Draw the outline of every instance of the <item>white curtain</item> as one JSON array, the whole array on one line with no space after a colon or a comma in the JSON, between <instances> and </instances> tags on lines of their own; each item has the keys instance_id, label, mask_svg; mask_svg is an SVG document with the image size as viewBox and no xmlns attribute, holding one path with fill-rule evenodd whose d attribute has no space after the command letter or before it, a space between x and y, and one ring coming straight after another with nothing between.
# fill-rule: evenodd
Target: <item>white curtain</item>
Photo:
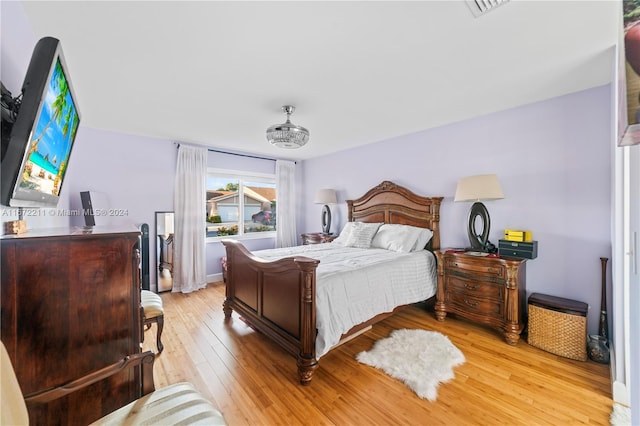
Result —
<instances>
[{"instance_id":1,"label":"white curtain","mask_svg":"<svg viewBox=\"0 0 640 426\"><path fill-rule=\"evenodd\" d=\"M295 194L295 162L283 160L276 160L276 177L277 193L276 216L277 220L276 233L276 248L289 247L297 245L296 218L295 211L296 211Z\"/></svg>"},{"instance_id":2,"label":"white curtain","mask_svg":"<svg viewBox=\"0 0 640 426\"><path fill-rule=\"evenodd\" d=\"M206 193L205 184L207 165L207 150L204 148L182 145L179 146L175 186L175 194L174 205L175 215L173 292L188 293L206 287L206 265L205 242L206 220L205 216L206 202Z\"/></svg>"}]
</instances>

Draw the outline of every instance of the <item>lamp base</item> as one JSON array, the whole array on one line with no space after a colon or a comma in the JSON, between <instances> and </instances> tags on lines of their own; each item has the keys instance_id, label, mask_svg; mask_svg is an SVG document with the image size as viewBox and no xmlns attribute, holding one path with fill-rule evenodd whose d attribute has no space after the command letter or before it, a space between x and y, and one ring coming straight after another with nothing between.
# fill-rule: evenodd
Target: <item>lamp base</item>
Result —
<instances>
[{"instance_id":1,"label":"lamp base","mask_svg":"<svg viewBox=\"0 0 640 426\"><path fill-rule=\"evenodd\" d=\"M484 247L478 248L468 247L463 250L466 252L474 253L493 254L498 253L498 248L493 244L489 241L488 240Z\"/></svg>"},{"instance_id":2,"label":"lamp base","mask_svg":"<svg viewBox=\"0 0 640 426\"><path fill-rule=\"evenodd\" d=\"M322 209L322 232L325 234L330 234L331 217L331 213L330 209L328 205L324 205Z\"/></svg>"},{"instance_id":3,"label":"lamp base","mask_svg":"<svg viewBox=\"0 0 640 426\"><path fill-rule=\"evenodd\" d=\"M473 251L491 253L497 252L497 247L488 241L490 226L490 220L488 211L482 202L475 202L472 206L470 212L468 226L468 236L470 243L469 251ZM476 220L480 219L482 226L481 233L476 231Z\"/></svg>"}]
</instances>

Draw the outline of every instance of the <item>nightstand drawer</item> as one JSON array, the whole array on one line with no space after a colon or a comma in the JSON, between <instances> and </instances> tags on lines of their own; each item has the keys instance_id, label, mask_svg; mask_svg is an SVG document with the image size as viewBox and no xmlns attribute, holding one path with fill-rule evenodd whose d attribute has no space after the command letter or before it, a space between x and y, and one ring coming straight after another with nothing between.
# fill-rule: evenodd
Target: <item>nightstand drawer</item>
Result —
<instances>
[{"instance_id":1,"label":"nightstand drawer","mask_svg":"<svg viewBox=\"0 0 640 426\"><path fill-rule=\"evenodd\" d=\"M503 306L502 302L490 299L474 297L467 294L451 292L453 293L447 293L447 303L452 305L454 312L456 307L463 312L467 314L476 314L483 317L499 318L503 318Z\"/></svg>"},{"instance_id":2,"label":"nightstand drawer","mask_svg":"<svg viewBox=\"0 0 640 426\"><path fill-rule=\"evenodd\" d=\"M503 295L504 285L492 284L494 283L480 281L463 279L453 276L449 276L447 279L447 287L446 291L449 292L463 293L469 296L475 297L492 298L500 301L503 300Z\"/></svg>"},{"instance_id":3,"label":"nightstand drawer","mask_svg":"<svg viewBox=\"0 0 640 426\"><path fill-rule=\"evenodd\" d=\"M493 262L483 262L475 259L469 260L457 258L453 259L446 259L444 266L447 274L462 275L469 275L475 277L484 277L504 280L506 277L506 268L501 264Z\"/></svg>"}]
</instances>

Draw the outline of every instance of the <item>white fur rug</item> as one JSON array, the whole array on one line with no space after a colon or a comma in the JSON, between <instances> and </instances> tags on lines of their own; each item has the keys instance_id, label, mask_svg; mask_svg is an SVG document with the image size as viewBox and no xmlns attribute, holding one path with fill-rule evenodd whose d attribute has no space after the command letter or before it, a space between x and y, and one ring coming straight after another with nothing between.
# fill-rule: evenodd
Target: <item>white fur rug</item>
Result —
<instances>
[{"instance_id":1,"label":"white fur rug","mask_svg":"<svg viewBox=\"0 0 640 426\"><path fill-rule=\"evenodd\" d=\"M618 403L614 403L612 413L610 418L610 422L612 426L631 426L631 409Z\"/></svg>"},{"instance_id":2,"label":"white fur rug","mask_svg":"<svg viewBox=\"0 0 640 426\"><path fill-rule=\"evenodd\" d=\"M438 332L423 330L400 329L392 332L389 337L376 342L371 350L358 353L356 359L360 362L380 369L391 376L402 381L420 397L435 402L437 395L437 390L439 383L448 381L454 378L453 367L463 364L466 360L462 352L450 342L448 337Z\"/></svg>"}]
</instances>

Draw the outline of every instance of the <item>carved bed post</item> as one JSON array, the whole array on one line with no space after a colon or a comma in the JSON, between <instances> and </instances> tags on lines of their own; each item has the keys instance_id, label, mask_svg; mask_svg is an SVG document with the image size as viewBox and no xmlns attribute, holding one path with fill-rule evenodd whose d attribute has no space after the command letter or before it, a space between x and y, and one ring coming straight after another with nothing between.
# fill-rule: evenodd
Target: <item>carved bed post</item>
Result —
<instances>
[{"instance_id":1,"label":"carved bed post","mask_svg":"<svg viewBox=\"0 0 640 426\"><path fill-rule=\"evenodd\" d=\"M233 273L232 268L234 267L228 261L226 265L227 271L227 279L225 283L225 300L223 303L223 311L225 318L225 322L231 319L232 312L233 310L230 303L230 299L233 294L233 288L232 288L234 280L231 278ZM226 244L225 245L223 241L228 259L232 258L233 254L234 246Z\"/></svg>"},{"instance_id":2,"label":"carved bed post","mask_svg":"<svg viewBox=\"0 0 640 426\"><path fill-rule=\"evenodd\" d=\"M432 236L431 246L432 250L436 250L440 249L440 227L439 223L440 219L440 215L439 211L442 198L438 197L434 197L432 202L430 211L432 218L430 223L430 227L433 232L433 238Z\"/></svg>"},{"instance_id":3,"label":"carved bed post","mask_svg":"<svg viewBox=\"0 0 640 426\"><path fill-rule=\"evenodd\" d=\"M225 321L231 319L232 311L233 311L231 307L229 305L228 299L224 299L226 300L223 303L223 311L225 319Z\"/></svg>"},{"instance_id":4,"label":"carved bed post","mask_svg":"<svg viewBox=\"0 0 640 426\"><path fill-rule=\"evenodd\" d=\"M315 283L316 275L315 273L316 265L307 263L299 263L303 277L303 282L301 308L301 346L300 351L297 357L297 362L299 378L302 385L309 385L312 379L314 373L318 366L318 362L316 358L315 344L316 334L316 317L315 300L316 296L315 291L316 287Z\"/></svg>"},{"instance_id":5,"label":"carved bed post","mask_svg":"<svg viewBox=\"0 0 640 426\"><path fill-rule=\"evenodd\" d=\"M437 279L438 283L436 293L437 291L436 303L434 308L435 312L436 319L439 321L444 321L447 314L446 309L444 306L445 295L444 286L445 288L444 279L444 259L442 251L438 250L434 252L437 259Z\"/></svg>"}]
</instances>

